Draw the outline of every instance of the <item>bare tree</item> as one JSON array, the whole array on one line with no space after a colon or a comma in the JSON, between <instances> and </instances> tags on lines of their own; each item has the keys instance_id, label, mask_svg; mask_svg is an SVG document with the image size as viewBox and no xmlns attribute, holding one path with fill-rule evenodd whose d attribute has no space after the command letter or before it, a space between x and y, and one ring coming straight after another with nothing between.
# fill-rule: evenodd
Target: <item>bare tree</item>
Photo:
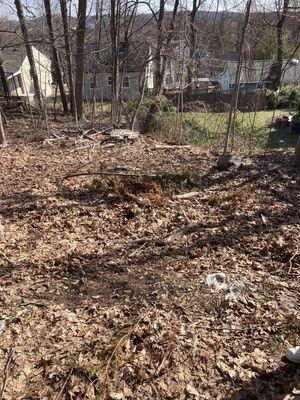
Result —
<instances>
[{"instance_id":1,"label":"bare tree","mask_svg":"<svg viewBox=\"0 0 300 400\"><path fill-rule=\"evenodd\" d=\"M66 54L66 58L68 78L70 101L71 111L73 116L76 117L76 113L75 96L73 80L72 66L71 53L71 49L69 31L68 16L67 9L66 0L60 0L60 6L63 26L65 46Z\"/></svg>"},{"instance_id":2,"label":"bare tree","mask_svg":"<svg viewBox=\"0 0 300 400\"><path fill-rule=\"evenodd\" d=\"M111 42L112 74L112 98L111 115L111 119L112 123L116 123L118 119L120 103L119 95L120 91L119 88L120 83L119 74L119 57L118 53L119 45L119 39L120 17L120 0L111 0L110 5L111 5L110 14L110 26Z\"/></svg>"},{"instance_id":3,"label":"bare tree","mask_svg":"<svg viewBox=\"0 0 300 400\"><path fill-rule=\"evenodd\" d=\"M277 20L275 25L276 31L276 59L271 68L270 75L272 78L272 89L277 90L281 83L284 51L283 34L285 22L288 14L290 0L283 0L283 6L281 0L278 1L276 0L277 8L276 12L276 16Z\"/></svg>"},{"instance_id":4,"label":"bare tree","mask_svg":"<svg viewBox=\"0 0 300 400\"><path fill-rule=\"evenodd\" d=\"M197 12L204 1L205 0L193 0L192 10L191 11L189 17L189 51L190 61L187 66L187 74L188 92L190 93L192 88L193 72L193 65L192 60L194 59L196 48L196 38L197 34L196 25L195 26Z\"/></svg>"},{"instance_id":5,"label":"bare tree","mask_svg":"<svg viewBox=\"0 0 300 400\"><path fill-rule=\"evenodd\" d=\"M28 59L30 67L30 71L33 82L35 93L41 113L45 115L45 108L42 94L39 81L35 62L32 47L29 39L28 30L21 2L21 0L15 0L15 4L23 37L26 49Z\"/></svg>"},{"instance_id":6,"label":"bare tree","mask_svg":"<svg viewBox=\"0 0 300 400\"><path fill-rule=\"evenodd\" d=\"M250 14L251 10L252 0L247 0L245 15L242 27L242 30L240 39L238 52L239 56L235 78L231 99L230 109L228 119L227 131L226 136L224 148L223 152L226 154L228 150L229 140L233 138L233 134L236 115L237 106L240 80L242 64L244 44L245 44L245 37L250 18Z\"/></svg>"},{"instance_id":7,"label":"bare tree","mask_svg":"<svg viewBox=\"0 0 300 400\"><path fill-rule=\"evenodd\" d=\"M160 0L159 11L158 10L157 31L156 49L155 54L155 71L154 90L156 95L159 96L162 94L163 86L163 59L162 55L164 34L163 29L163 25L165 13L165 6L166 0Z\"/></svg>"},{"instance_id":8,"label":"bare tree","mask_svg":"<svg viewBox=\"0 0 300 400\"><path fill-rule=\"evenodd\" d=\"M75 90L75 100L76 104L77 116L79 120L82 118L83 112L83 95L84 73L84 54L85 36L86 20L86 16L87 0L79 0L78 9L78 16L77 35L76 44L77 42L76 59L76 67Z\"/></svg>"},{"instance_id":9,"label":"bare tree","mask_svg":"<svg viewBox=\"0 0 300 400\"><path fill-rule=\"evenodd\" d=\"M50 4L50 0L44 0L44 5L46 14L46 18L49 32L49 36L52 52L52 58L53 66L55 77L55 79L58 85L60 91L60 95L63 107L65 114L69 113L68 112L68 105L65 91L63 83L62 75L59 60L57 48L56 48L54 35L52 21L51 8Z\"/></svg>"}]
</instances>

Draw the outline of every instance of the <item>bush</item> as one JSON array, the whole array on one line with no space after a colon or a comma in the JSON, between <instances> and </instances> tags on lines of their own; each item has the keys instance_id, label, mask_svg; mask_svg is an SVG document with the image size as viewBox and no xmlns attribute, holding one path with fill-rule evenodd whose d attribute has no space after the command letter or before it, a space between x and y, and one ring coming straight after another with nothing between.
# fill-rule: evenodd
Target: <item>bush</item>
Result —
<instances>
[{"instance_id":1,"label":"bush","mask_svg":"<svg viewBox=\"0 0 300 400\"><path fill-rule=\"evenodd\" d=\"M285 85L287 86L283 86L279 92L270 90L267 91L266 105L268 109L283 108L295 108L297 104L300 100L300 86Z\"/></svg>"},{"instance_id":2,"label":"bush","mask_svg":"<svg viewBox=\"0 0 300 400\"><path fill-rule=\"evenodd\" d=\"M175 114L176 109L170 100L163 96L159 97L153 96L143 100L139 107L139 110L137 116L138 121L141 128L143 132L156 131L158 128L159 122L164 114ZM138 106L138 100L133 99L126 102L126 109L127 113L133 113Z\"/></svg>"}]
</instances>

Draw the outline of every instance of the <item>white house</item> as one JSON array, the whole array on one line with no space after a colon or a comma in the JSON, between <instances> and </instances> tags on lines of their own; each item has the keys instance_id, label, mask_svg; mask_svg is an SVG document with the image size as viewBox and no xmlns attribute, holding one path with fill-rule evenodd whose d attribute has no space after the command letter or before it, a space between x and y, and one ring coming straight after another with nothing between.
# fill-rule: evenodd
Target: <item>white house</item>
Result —
<instances>
[{"instance_id":1,"label":"white house","mask_svg":"<svg viewBox=\"0 0 300 400\"><path fill-rule=\"evenodd\" d=\"M240 82L240 91L254 91L260 88L268 88L270 85L272 80L271 73L271 68L274 63L274 60L254 60L242 64ZM285 59L283 62L283 66L282 81L283 85L296 84L300 84L300 61L296 59ZM237 61L228 61L223 71L219 76L219 80L222 92L230 92L232 89L235 81L235 77L237 69Z\"/></svg>"},{"instance_id":2,"label":"white house","mask_svg":"<svg viewBox=\"0 0 300 400\"><path fill-rule=\"evenodd\" d=\"M34 88L32 79L30 73L30 67L25 46L21 45L14 47L6 48L1 50L0 54L3 70L4 70L8 85L8 89L11 96L26 97L31 101L34 96ZM32 45L33 54L41 90L44 97L48 97L52 95L52 84L51 63L50 59L36 48Z\"/></svg>"}]
</instances>

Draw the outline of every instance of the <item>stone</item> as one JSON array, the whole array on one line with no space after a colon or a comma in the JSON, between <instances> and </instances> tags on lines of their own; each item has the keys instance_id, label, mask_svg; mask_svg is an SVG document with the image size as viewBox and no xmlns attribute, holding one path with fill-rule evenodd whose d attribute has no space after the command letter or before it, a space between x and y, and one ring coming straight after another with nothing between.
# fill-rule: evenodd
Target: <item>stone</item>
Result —
<instances>
[{"instance_id":1,"label":"stone","mask_svg":"<svg viewBox=\"0 0 300 400\"><path fill-rule=\"evenodd\" d=\"M242 160L240 157L229 154L222 154L219 158L217 164L217 169L222 170L227 170L230 168L237 169L241 167L242 165Z\"/></svg>"}]
</instances>

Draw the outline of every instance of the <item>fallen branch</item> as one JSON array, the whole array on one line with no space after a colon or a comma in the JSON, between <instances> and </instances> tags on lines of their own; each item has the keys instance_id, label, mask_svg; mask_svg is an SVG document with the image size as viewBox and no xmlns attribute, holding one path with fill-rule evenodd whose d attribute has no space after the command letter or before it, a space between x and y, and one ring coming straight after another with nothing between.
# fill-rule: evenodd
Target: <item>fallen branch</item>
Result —
<instances>
[{"instance_id":1,"label":"fallen branch","mask_svg":"<svg viewBox=\"0 0 300 400\"><path fill-rule=\"evenodd\" d=\"M150 174L139 174L127 173L113 172L109 172L105 171L107 172L91 172L70 174L63 177L62 180L64 180L76 177L85 176L100 176L115 176L134 177L138 178L141 177L154 178L158 177L158 175Z\"/></svg>"},{"instance_id":2,"label":"fallen branch","mask_svg":"<svg viewBox=\"0 0 300 400\"><path fill-rule=\"evenodd\" d=\"M4 376L3 383L1 389L0 396L0 400L2 400L6 385L8 379L9 369L10 365L12 361L12 349L10 349L7 360L5 366L3 374Z\"/></svg>"},{"instance_id":3,"label":"fallen branch","mask_svg":"<svg viewBox=\"0 0 300 400\"><path fill-rule=\"evenodd\" d=\"M168 149L175 149L186 148L190 148L193 146L189 145L154 145L149 148L152 150L158 150L163 149L161 150Z\"/></svg>"},{"instance_id":4,"label":"fallen branch","mask_svg":"<svg viewBox=\"0 0 300 400\"><path fill-rule=\"evenodd\" d=\"M60 391L55 398L55 400L58 400L61 396L63 393L70 378L73 372L74 368L72 367L68 374Z\"/></svg>"},{"instance_id":5,"label":"fallen branch","mask_svg":"<svg viewBox=\"0 0 300 400\"><path fill-rule=\"evenodd\" d=\"M159 239L154 241L154 243L158 246L164 246L170 244L180 237L187 234L192 233L200 229L201 229L198 224L195 224L191 222L190 222L182 228L174 232L163 239Z\"/></svg>"},{"instance_id":6,"label":"fallen branch","mask_svg":"<svg viewBox=\"0 0 300 400\"><path fill-rule=\"evenodd\" d=\"M173 195L172 198L173 200L186 199L187 199L198 196L201 193L193 191L195 192L191 192L177 195Z\"/></svg>"}]
</instances>

